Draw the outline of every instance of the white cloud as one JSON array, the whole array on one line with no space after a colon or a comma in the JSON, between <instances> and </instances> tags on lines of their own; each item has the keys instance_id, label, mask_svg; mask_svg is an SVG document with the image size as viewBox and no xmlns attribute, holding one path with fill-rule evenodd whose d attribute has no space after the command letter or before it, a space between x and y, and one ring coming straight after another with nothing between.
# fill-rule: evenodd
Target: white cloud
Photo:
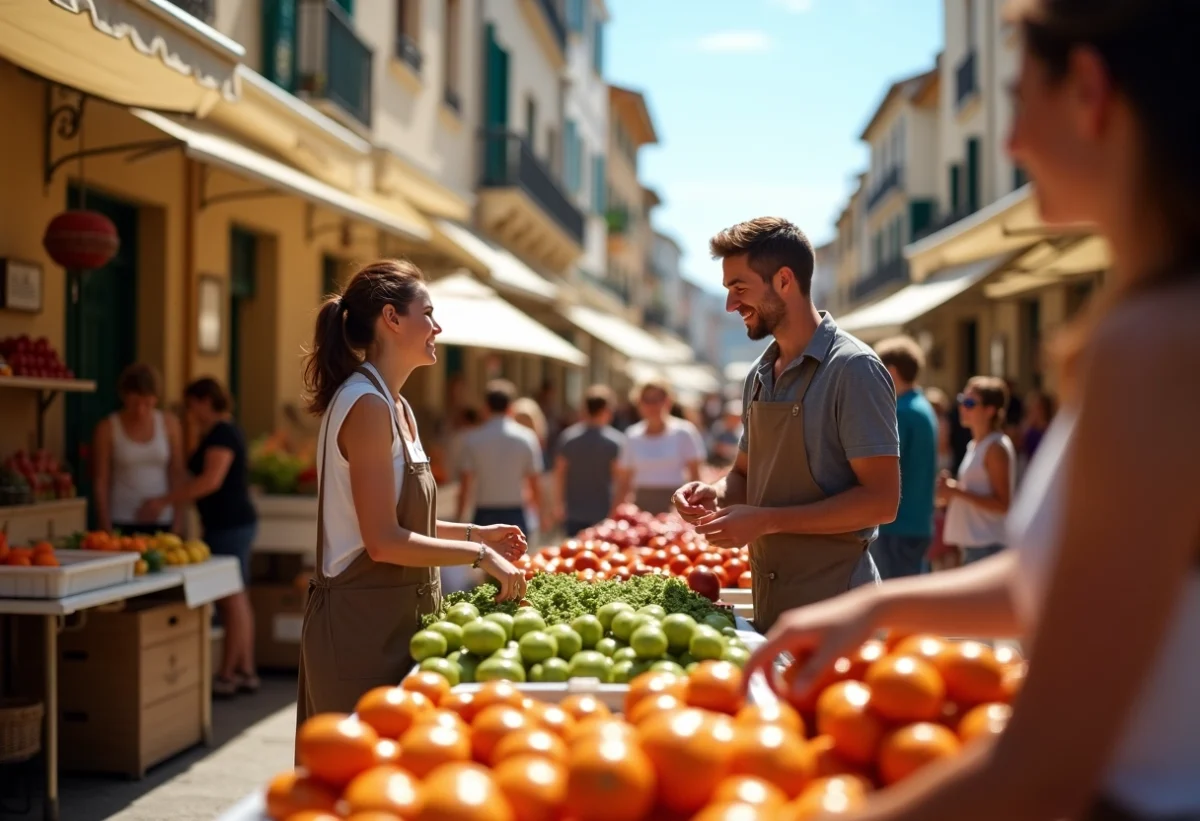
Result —
<instances>
[{"instance_id":1,"label":"white cloud","mask_svg":"<svg viewBox=\"0 0 1200 821\"><path fill-rule=\"evenodd\" d=\"M804 13L810 11L813 7L815 0L770 0L771 4L791 13Z\"/></svg>"},{"instance_id":2,"label":"white cloud","mask_svg":"<svg viewBox=\"0 0 1200 821\"><path fill-rule=\"evenodd\" d=\"M746 53L761 52L769 50L771 46L771 39L767 33L759 30L730 30L705 35L699 38L694 45L700 51L710 53Z\"/></svg>"}]
</instances>

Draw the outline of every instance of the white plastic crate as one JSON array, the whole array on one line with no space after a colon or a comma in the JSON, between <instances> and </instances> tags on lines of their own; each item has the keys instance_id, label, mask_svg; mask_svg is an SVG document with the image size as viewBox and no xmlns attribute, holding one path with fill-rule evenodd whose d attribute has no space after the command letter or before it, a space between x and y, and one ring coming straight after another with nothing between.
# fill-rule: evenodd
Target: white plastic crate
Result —
<instances>
[{"instance_id":1,"label":"white plastic crate","mask_svg":"<svg viewBox=\"0 0 1200 821\"><path fill-rule=\"evenodd\" d=\"M0 598L59 599L132 581L139 554L135 552L108 552L59 549L54 553L60 563L59 567L0 565Z\"/></svg>"}]
</instances>

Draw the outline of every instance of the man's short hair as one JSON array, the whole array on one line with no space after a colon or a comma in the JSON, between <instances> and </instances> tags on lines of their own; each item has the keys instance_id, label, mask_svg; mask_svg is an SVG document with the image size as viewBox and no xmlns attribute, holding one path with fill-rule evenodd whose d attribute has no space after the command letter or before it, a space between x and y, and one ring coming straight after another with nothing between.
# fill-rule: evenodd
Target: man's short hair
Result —
<instances>
[{"instance_id":1,"label":"man's short hair","mask_svg":"<svg viewBox=\"0 0 1200 821\"><path fill-rule=\"evenodd\" d=\"M588 416L594 418L610 408L614 404L612 391L606 385L594 385L586 391L584 399L585 408Z\"/></svg>"},{"instance_id":2,"label":"man's short hair","mask_svg":"<svg viewBox=\"0 0 1200 821\"><path fill-rule=\"evenodd\" d=\"M885 367L890 367L894 368L902 380L908 383L915 383L925 365L925 355L919 344L909 336L897 336L883 340L876 345L876 352Z\"/></svg>"},{"instance_id":3,"label":"man's short hair","mask_svg":"<svg viewBox=\"0 0 1200 821\"><path fill-rule=\"evenodd\" d=\"M804 296L810 295L815 262L813 246L802 230L788 220L778 217L759 217L733 226L718 233L710 241L710 250L714 259L722 259L745 254L748 266L767 281L781 268L788 267L793 273Z\"/></svg>"},{"instance_id":4,"label":"man's short hair","mask_svg":"<svg viewBox=\"0 0 1200 821\"><path fill-rule=\"evenodd\" d=\"M502 379L493 379L486 384L485 403L489 410L494 413L506 413L518 395L515 385L510 381Z\"/></svg>"}]
</instances>

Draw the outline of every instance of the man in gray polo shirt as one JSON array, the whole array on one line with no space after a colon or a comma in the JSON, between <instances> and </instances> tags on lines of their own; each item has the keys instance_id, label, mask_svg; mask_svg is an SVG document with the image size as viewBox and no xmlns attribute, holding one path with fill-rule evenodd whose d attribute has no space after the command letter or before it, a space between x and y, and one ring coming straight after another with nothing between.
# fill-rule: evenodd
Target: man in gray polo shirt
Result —
<instances>
[{"instance_id":1,"label":"man in gray polo shirt","mask_svg":"<svg viewBox=\"0 0 1200 821\"><path fill-rule=\"evenodd\" d=\"M710 243L714 258L722 259L728 311L740 313L751 339L774 338L748 376L743 391L744 426L737 459L726 477L713 485L691 482L675 493L675 506L712 543L720 547L750 544L756 628L765 633L784 611L837 595L855 585L879 578L866 548L877 535L879 525L894 520L899 500L899 449L894 387L886 369L868 346L838 328L831 316L816 309L809 296L815 259L810 241L796 226L780 218L758 218L720 232Z\"/></svg>"}]
</instances>

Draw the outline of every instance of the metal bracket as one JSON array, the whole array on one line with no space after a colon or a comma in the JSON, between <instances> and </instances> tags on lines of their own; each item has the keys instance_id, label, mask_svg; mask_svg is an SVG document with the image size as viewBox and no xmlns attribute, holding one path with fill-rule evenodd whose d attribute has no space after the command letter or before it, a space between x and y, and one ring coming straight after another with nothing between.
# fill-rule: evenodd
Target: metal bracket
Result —
<instances>
[{"instance_id":1,"label":"metal bracket","mask_svg":"<svg viewBox=\"0 0 1200 821\"><path fill-rule=\"evenodd\" d=\"M199 188L199 202L198 209L202 211L209 206L225 202L283 196L284 192L270 188L261 188L237 190L210 195L208 193L208 182L212 169L207 165L202 165Z\"/></svg>"},{"instance_id":2,"label":"metal bracket","mask_svg":"<svg viewBox=\"0 0 1200 821\"><path fill-rule=\"evenodd\" d=\"M343 218L339 221L321 226L315 224L316 207L310 203L306 207L306 239L310 242L315 238L320 235L337 231L341 234L340 240L343 247L349 247L353 242L353 230L354 224L349 218Z\"/></svg>"}]
</instances>

